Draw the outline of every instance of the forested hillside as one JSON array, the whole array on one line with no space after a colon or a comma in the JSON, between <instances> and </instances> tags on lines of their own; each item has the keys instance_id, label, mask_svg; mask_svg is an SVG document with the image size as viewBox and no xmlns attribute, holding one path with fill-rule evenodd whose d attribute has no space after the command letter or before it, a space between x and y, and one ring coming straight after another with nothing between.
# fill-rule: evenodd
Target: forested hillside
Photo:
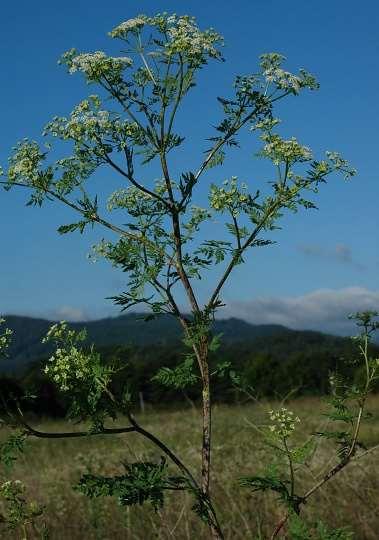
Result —
<instances>
[{"instance_id":1,"label":"forested hillside","mask_svg":"<svg viewBox=\"0 0 379 540\"><path fill-rule=\"evenodd\" d=\"M88 343L94 343L98 346L127 345L139 346L158 345L171 345L179 343L182 338L182 330L177 321L172 317L165 315L153 320L145 321L145 315L135 313L113 318L109 318L81 323L72 323L72 327L76 329L86 327L88 335ZM14 338L9 351L9 359L2 362L0 370L16 372L22 369L35 360L50 353L47 345L42 344L42 339L52 322L48 320L16 316L6 316L7 326L14 331ZM255 338L281 334L287 335L293 331L278 325L252 325L238 319L216 320L213 331L217 334L223 333L223 340L228 343L243 342L254 340Z\"/></svg>"},{"instance_id":2,"label":"forested hillside","mask_svg":"<svg viewBox=\"0 0 379 540\"><path fill-rule=\"evenodd\" d=\"M221 348L211 356L211 367L213 374L213 397L215 401L226 402L244 401L247 395L237 390L233 382L233 376L238 375L250 393L260 397L266 396L280 398L293 391L296 395L325 395L328 391L328 381L330 373L337 372L359 379L360 373L355 366L354 359L356 349L351 339L338 337L311 331L295 331L279 326L266 325L254 326L237 319L215 321L214 332L223 335ZM197 385L189 386L183 391L177 391L157 384L153 379L161 367L174 369L183 362L186 349L181 339L181 332L174 319L165 316L146 322L134 314L116 318L84 323L88 331L88 344L95 343L105 363L116 365L120 368L115 391L121 392L127 389L137 403L141 392L146 403L168 406L179 401L196 402L200 397L200 391ZM21 395L26 391L39 397L23 405L40 414L62 415L66 409L65 399L57 393L56 389L42 372L50 351L40 342L51 322L45 320L19 317L8 317L7 323L15 332L10 358L3 361L3 378L0 382L5 392ZM84 324L73 324L78 328Z\"/></svg>"}]
</instances>

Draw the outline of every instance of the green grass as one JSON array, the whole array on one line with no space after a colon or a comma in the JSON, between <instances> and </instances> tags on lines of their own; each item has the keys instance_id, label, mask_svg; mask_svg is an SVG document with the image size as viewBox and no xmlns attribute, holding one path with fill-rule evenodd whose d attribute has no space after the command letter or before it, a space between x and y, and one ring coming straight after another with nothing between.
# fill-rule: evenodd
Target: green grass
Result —
<instances>
[{"instance_id":1,"label":"green grass","mask_svg":"<svg viewBox=\"0 0 379 540\"><path fill-rule=\"evenodd\" d=\"M45 506L44 518L50 531L50 538L59 540L176 539L209 539L209 532L190 511L191 503L189 495L178 493L168 496L168 504L158 514L148 507L120 508L115 500L108 498L91 501L71 489L82 473L89 471L104 474L122 474L122 462L131 462L141 459L159 460L160 452L136 433L117 436L103 436L80 439L48 440L30 440L25 454L19 460L10 474L2 470L2 477L20 479L26 484L28 499L34 499ZM243 406L215 406L212 487L214 498L227 539L267 538L272 531L274 523L283 515L283 510L273 496L251 494L246 488L239 487L237 479L242 476L260 472L269 455L253 425L264 422L264 411L260 406L250 404ZM356 460L311 499L304 509L304 515L313 520L321 519L333 527L345 526L354 531L356 539L378 539L379 523L379 450ZM200 470L199 448L201 443L200 414L194 409L170 412L150 411L139 417L141 424L163 439L195 473ZM299 437L305 438L310 432L317 431L325 420L320 414L325 406L318 398L298 399L287 405L301 418ZM305 469L300 484L300 493L310 487L331 464L334 455L329 444L322 443L309 469ZM369 449L379 444L379 395L370 399L368 408L374 415L363 426L361 440ZM65 430L63 422L45 421L38 426L47 431ZM0 538L24 538L20 533L14 534L0 529ZM29 539L39 538L36 534L30 531ZM1 437L6 437L6 429L2 429ZM276 404L266 403L268 408Z\"/></svg>"}]
</instances>

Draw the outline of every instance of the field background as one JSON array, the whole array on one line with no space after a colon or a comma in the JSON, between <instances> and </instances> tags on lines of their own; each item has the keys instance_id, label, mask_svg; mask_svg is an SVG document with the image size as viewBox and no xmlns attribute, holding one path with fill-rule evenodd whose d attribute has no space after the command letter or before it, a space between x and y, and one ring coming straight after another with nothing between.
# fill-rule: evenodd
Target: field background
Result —
<instances>
[{"instance_id":1,"label":"field background","mask_svg":"<svg viewBox=\"0 0 379 540\"><path fill-rule=\"evenodd\" d=\"M99 436L86 439L30 440L25 454L19 459L11 473L2 472L3 478L21 479L26 484L28 499L34 499L45 506L44 517L52 539L90 540L95 539L107 540L130 539L136 540L163 539L208 539L209 535L207 530L192 513L190 496L179 493L168 495L168 503L161 512L156 513L149 507L120 508L114 499L104 498L91 501L71 489L81 475L87 471L103 474L123 474L122 462L131 462L141 459L159 460L160 453L136 433L117 436ZM266 402L263 406L252 403L244 405L216 405L214 412L213 493L227 539L267 538L272 531L272 526L282 515L282 511L272 496L251 494L247 489L238 486L237 479L241 476L259 473L269 457L259 435L252 425L266 423L265 408L275 407L278 403ZM354 461L322 490L313 496L305 508L304 514L310 519L321 519L331 526L345 526L352 530L356 539L377 540L379 528L379 451L374 448L379 442L379 395L370 398L368 408L373 416L363 424L361 439L370 452ZM179 411L148 410L139 416L140 423L159 436L195 471L200 469L199 450L201 439L199 410L190 407ZM319 430L326 422L320 414L326 409L325 402L318 398L299 398L286 405L301 418L298 437L305 440L311 432ZM335 454L328 443L322 442L309 468L302 471L301 491L312 485L331 464ZM63 421L47 420L34 424L47 431L57 431L67 429ZM22 539L21 533L14 534L0 529L2 538ZM30 529L28 538L35 539L40 537ZM0 430L1 439L5 438L7 429Z\"/></svg>"}]
</instances>

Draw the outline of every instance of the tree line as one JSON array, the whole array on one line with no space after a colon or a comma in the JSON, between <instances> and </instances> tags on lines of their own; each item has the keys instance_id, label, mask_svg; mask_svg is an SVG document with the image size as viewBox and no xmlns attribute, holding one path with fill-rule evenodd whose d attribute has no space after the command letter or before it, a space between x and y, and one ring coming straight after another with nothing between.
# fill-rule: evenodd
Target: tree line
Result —
<instances>
[{"instance_id":1,"label":"tree line","mask_svg":"<svg viewBox=\"0 0 379 540\"><path fill-rule=\"evenodd\" d=\"M231 343L225 344L211 358L210 364L214 387L213 393L215 402L224 403L243 403L246 398L240 384L236 386L233 379L238 376L243 387L258 398L282 398L292 391L295 396L314 395L326 395L329 390L329 375L336 372L359 383L363 371L354 362L354 351L350 339L331 336L309 331L286 333L256 339L250 342ZM98 347L102 360L107 365L116 365L119 370L115 391L126 387L130 388L132 400L137 408L141 399L148 405L168 408L191 403L197 405L201 398L201 391L195 383L180 391L170 386L157 385L154 378L163 367L173 371L183 360L185 349L181 342L169 344L151 344L146 346L118 345ZM68 403L65 397L44 373L43 369L47 359L41 358L33 363L23 375L18 377L4 376L0 378L1 396L16 397L23 401L23 409L41 416L63 417L67 412ZM376 345L371 345L373 353L379 349Z\"/></svg>"}]
</instances>

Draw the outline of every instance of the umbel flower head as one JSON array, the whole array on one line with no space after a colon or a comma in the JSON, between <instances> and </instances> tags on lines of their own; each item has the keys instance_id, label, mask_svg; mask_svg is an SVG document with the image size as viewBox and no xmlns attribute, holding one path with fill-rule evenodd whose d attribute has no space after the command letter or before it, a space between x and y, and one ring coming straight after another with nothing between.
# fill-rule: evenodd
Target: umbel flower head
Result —
<instances>
[{"instance_id":1,"label":"umbel flower head","mask_svg":"<svg viewBox=\"0 0 379 540\"><path fill-rule=\"evenodd\" d=\"M149 53L162 58L173 57L176 55L181 55L182 60L187 63L192 67L199 67L207 62L207 58L222 59L221 54L217 47L223 44L223 39L217 32L212 29L201 31L197 25L195 18L186 15L180 16L173 14L162 13L152 17L141 14L136 17L123 22L112 30L109 34L112 38L118 38L128 42L132 46L145 27L150 27L150 31L154 29L164 35L164 39L159 41L160 45L158 49Z\"/></svg>"},{"instance_id":2,"label":"umbel flower head","mask_svg":"<svg viewBox=\"0 0 379 540\"><path fill-rule=\"evenodd\" d=\"M35 501L27 502L25 496L26 486L19 480L9 480L0 484L0 497L6 501L5 508L2 509L2 525L6 524L9 530L24 526L29 523L33 523L34 519L42 515L43 509Z\"/></svg>"},{"instance_id":3,"label":"umbel flower head","mask_svg":"<svg viewBox=\"0 0 379 540\"><path fill-rule=\"evenodd\" d=\"M282 64L286 57L276 52L274 52L261 55L261 63L260 63L265 80L268 85L272 85L279 89L287 91L289 93L298 94L301 89L306 87L312 90L319 88L319 84L313 75L303 69L300 70L299 75L295 75L282 69Z\"/></svg>"},{"instance_id":4,"label":"umbel flower head","mask_svg":"<svg viewBox=\"0 0 379 540\"><path fill-rule=\"evenodd\" d=\"M274 164L278 165L282 163L286 163L290 165L297 162L304 162L312 160L312 154L309 148L300 144L294 136L288 140L282 139L278 134L264 133L260 138L266 143L259 155L271 159Z\"/></svg>"},{"instance_id":5,"label":"umbel flower head","mask_svg":"<svg viewBox=\"0 0 379 540\"><path fill-rule=\"evenodd\" d=\"M44 371L57 385L64 392L71 390L83 385L83 383L90 383L99 373L99 355L92 348L88 351L84 350L80 345L86 338L86 334L85 330L78 332L69 329L66 321L62 321L51 326L46 336L43 340L44 343L51 341L55 343L57 347L54 353L49 359Z\"/></svg>"},{"instance_id":6,"label":"umbel flower head","mask_svg":"<svg viewBox=\"0 0 379 540\"><path fill-rule=\"evenodd\" d=\"M109 33L110 37L115 38L127 39L128 34L136 34L139 30L143 28L149 19L149 18L144 15L140 15L130 19L123 22L116 27Z\"/></svg>"},{"instance_id":7,"label":"umbel flower head","mask_svg":"<svg viewBox=\"0 0 379 540\"><path fill-rule=\"evenodd\" d=\"M288 438L295 429L296 423L300 423L300 418L294 415L294 413L283 407L276 411L273 410L269 411L269 416L272 423L269 427L270 432L275 435L281 438Z\"/></svg>"},{"instance_id":8,"label":"umbel flower head","mask_svg":"<svg viewBox=\"0 0 379 540\"><path fill-rule=\"evenodd\" d=\"M31 141L25 138L21 141L13 148L14 152L12 156L9 159L9 166L7 174L9 184L16 182L31 185L37 185L42 179L40 167L45 158L46 152L42 152L39 144L35 141Z\"/></svg>"},{"instance_id":9,"label":"umbel flower head","mask_svg":"<svg viewBox=\"0 0 379 540\"><path fill-rule=\"evenodd\" d=\"M100 81L105 76L110 82L115 83L120 82L122 75L124 69L131 66L133 62L130 57L116 57L108 56L102 51L96 51L92 53L78 53L76 49L72 48L61 56L59 63L67 65L69 74L80 72L85 75L88 83Z\"/></svg>"},{"instance_id":10,"label":"umbel flower head","mask_svg":"<svg viewBox=\"0 0 379 540\"><path fill-rule=\"evenodd\" d=\"M11 342L13 332L11 329L7 328L1 333L0 334L0 356L4 354L8 348ZM0 319L0 325L2 325L5 321L5 319L1 318Z\"/></svg>"},{"instance_id":11,"label":"umbel flower head","mask_svg":"<svg viewBox=\"0 0 379 540\"><path fill-rule=\"evenodd\" d=\"M47 124L42 134L66 140L70 139L79 143L84 143L99 144L103 139L107 138L112 141L114 145L125 145L128 137L132 137L136 134L137 124L126 120L121 120L120 116L107 110L101 109L101 101L98 95L91 95L86 99L82 100L73 110L68 118L64 117L54 117L52 121ZM96 150L99 154L101 149L97 146Z\"/></svg>"},{"instance_id":12,"label":"umbel flower head","mask_svg":"<svg viewBox=\"0 0 379 540\"><path fill-rule=\"evenodd\" d=\"M230 180L225 180L222 187L219 187L214 184L211 185L210 195L209 197L210 205L215 211L222 212L228 209L235 216L237 216L240 209L244 207L249 200L247 189L247 185L243 182L239 187L237 181L237 177L233 176Z\"/></svg>"}]
</instances>

